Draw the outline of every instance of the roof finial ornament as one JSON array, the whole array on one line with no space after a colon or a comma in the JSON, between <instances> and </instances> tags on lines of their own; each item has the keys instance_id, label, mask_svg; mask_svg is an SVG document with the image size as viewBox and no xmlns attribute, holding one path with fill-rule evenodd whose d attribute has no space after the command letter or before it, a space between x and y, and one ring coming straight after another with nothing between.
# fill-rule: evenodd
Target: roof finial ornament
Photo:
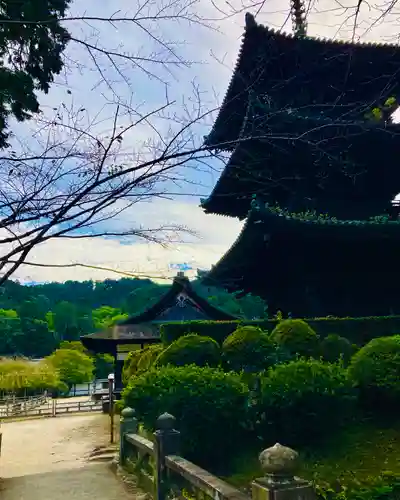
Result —
<instances>
[{"instance_id":1,"label":"roof finial ornament","mask_svg":"<svg viewBox=\"0 0 400 500\"><path fill-rule=\"evenodd\" d=\"M291 12L293 27L293 31L295 36L301 38L307 36L307 28L306 11L303 0L291 0Z\"/></svg>"},{"instance_id":2,"label":"roof finial ornament","mask_svg":"<svg viewBox=\"0 0 400 500\"><path fill-rule=\"evenodd\" d=\"M248 12L246 12L245 17L245 28L248 29L256 27L257 25L254 15Z\"/></svg>"}]
</instances>

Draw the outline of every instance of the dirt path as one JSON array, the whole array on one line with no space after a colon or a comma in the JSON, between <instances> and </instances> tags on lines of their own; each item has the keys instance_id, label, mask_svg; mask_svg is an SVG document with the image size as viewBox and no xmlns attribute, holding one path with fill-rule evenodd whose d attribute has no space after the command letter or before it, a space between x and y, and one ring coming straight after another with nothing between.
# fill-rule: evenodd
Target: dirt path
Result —
<instances>
[{"instance_id":1,"label":"dirt path","mask_svg":"<svg viewBox=\"0 0 400 500\"><path fill-rule=\"evenodd\" d=\"M2 452L0 460L0 475L3 479L0 495L2 500L42 500L47 497L56 500L85 500L89 499L104 500L131 500L135 498L134 494L129 492L110 469L108 464L88 462L88 457L95 448L107 444L107 416L97 414L92 415L57 417L6 423L2 424L3 439Z\"/></svg>"}]
</instances>

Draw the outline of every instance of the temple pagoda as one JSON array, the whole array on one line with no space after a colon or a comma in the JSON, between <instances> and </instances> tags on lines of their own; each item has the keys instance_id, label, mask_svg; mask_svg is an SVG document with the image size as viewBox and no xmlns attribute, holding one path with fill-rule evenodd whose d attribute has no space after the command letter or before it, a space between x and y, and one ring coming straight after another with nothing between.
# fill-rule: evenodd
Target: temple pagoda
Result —
<instances>
[{"instance_id":1,"label":"temple pagoda","mask_svg":"<svg viewBox=\"0 0 400 500\"><path fill-rule=\"evenodd\" d=\"M171 287L158 302L141 313L133 316L104 331L92 333L81 337L82 344L90 351L94 353L108 353L115 357L115 392L119 395L122 388L122 370L124 361L128 355L129 351L136 349L142 349L147 345L161 341L159 330L161 324L174 321L203 320L237 320L235 316L213 306L193 289L189 279L180 271L174 279Z\"/></svg>"},{"instance_id":2,"label":"temple pagoda","mask_svg":"<svg viewBox=\"0 0 400 500\"><path fill-rule=\"evenodd\" d=\"M206 283L220 285L232 291L252 292L266 300L271 315L277 311L302 317L387 315L400 312L399 273L397 263L400 247L400 226L397 207L392 201L400 191L400 170L397 164L400 147L400 126L392 122L391 116L400 98L400 79L396 76L400 63L400 49L397 45L351 43L306 37L304 23L304 10L297 0L292 10L297 25L293 35L284 34L257 24L253 16L246 14L246 25L239 57L227 92L213 127L205 142L210 149L230 151L231 155L209 198L201 201L205 212L246 219L244 227L236 242L207 275Z\"/></svg>"}]
</instances>

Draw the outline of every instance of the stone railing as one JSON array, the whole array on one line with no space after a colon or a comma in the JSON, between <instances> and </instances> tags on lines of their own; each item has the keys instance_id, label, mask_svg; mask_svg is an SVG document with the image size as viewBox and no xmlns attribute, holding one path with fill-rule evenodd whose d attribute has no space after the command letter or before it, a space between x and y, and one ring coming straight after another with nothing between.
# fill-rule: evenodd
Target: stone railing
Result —
<instances>
[{"instance_id":1,"label":"stone railing","mask_svg":"<svg viewBox=\"0 0 400 500\"><path fill-rule=\"evenodd\" d=\"M137 477L139 485L157 500L192 498L198 500L212 499L217 500L315 500L316 496L311 484L295 476L299 466L299 460L297 452L278 443L262 452L259 457L264 476L253 481L251 485L251 497L210 473L180 456L180 432L175 429L175 418L166 412L157 419L155 432L150 440L138 434L138 421L132 408L126 408L121 412L120 445L120 465Z\"/></svg>"}]
</instances>

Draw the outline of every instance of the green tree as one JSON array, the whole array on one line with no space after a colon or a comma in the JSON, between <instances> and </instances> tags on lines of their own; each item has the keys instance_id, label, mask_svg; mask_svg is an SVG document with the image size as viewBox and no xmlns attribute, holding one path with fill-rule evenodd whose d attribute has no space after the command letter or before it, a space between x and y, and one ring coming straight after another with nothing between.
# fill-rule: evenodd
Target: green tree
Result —
<instances>
[{"instance_id":1,"label":"green tree","mask_svg":"<svg viewBox=\"0 0 400 500\"><path fill-rule=\"evenodd\" d=\"M10 356L11 355L22 354L18 352L21 339L23 336L20 319L16 311L11 309L10 310L0 309L0 355Z\"/></svg>"},{"instance_id":2,"label":"green tree","mask_svg":"<svg viewBox=\"0 0 400 500\"><path fill-rule=\"evenodd\" d=\"M0 318L14 319L18 318L18 314L15 310L11 309L0 309Z\"/></svg>"},{"instance_id":3,"label":"green tree","mask_svg":"<svg viewBox=\"0 0 400 500\"><path fill-rule=\"evenodd\" d=\"M7 130L7 121L9 116L13 115L19 122L32 117L32 114L39 113L39 105L35 91L48 92L55 75L61 72L63 65L61 57L63 52L70 37L67 31L61 26L60 21L64 15L71 0L27 0L20 2L13 0L0 0L0 9L0 76L0 148L6 147L9 134ZM38 23L43 20L50 21L45 23Z\"/></svg>"},{"instance_id":4,"label":"green tree","mask_svg":"<svg viewBox=\"0 0 400 500\"><path fill-rule=\"evenodd\" d=\"M195 289L198 293L206 298L215 306L220 308L238 317L246 319L261 319L267 317L267 305L260 297L250 294L240 297L235 293L230 293L222 289L214 287L207 287L196 281L193 285Z\"/></svg>"},{"instance_id":5,"label":"green tree","mask_svg":"<svg viewBox=\"0 0 400 500\"><path fill-rule=\"evenodd\" d=\"M53 310L54 316L53 315L54 328L55 330L62 340L77 340L79 337L76 332L77 326L77 309L76 305L71 303L67 301L62 301L55 305Z\"/></svg>"},{"instance_id":6,"label":"green tree","mask_svg":"<svg viewBox=\"0 0 400 500\"><path fill-rule=\"evenodd\" d=\"M78 351L85 354L93 360L94 364L95 378L100 379L107 378L109 374L114 372L114 357L108 354L97 354L94 356L89 352L88 352L80 341L61 341L59 349L69 349Z\"/></svg>"},{"instance_id":7,"label":"green tree","mask_svg":"<svg viewBox=\"0 0 400 500\"><path fill-rule=\"evenodd\" d=\"M93 379L94 363L90 357L83 353L73 349L58 349L46 359L57 369L61 380L70 387L75 384L90 382Z\"/></svg>"},{"instance_id":8,"label":"green tree","mask_svg":"<svg viewBox=\"0 0 400 500\"><path fill-rule=\"evenodd\" d=\"M149 282L146 281L144 286L138 287L131 292L125 300L125 307L127 311L131 314L138 314L142 312L146 309L150 307L160 299L162 295L166 293L169 287L165 285L159 285L155 283Z\"/></svg>"},{"instance_id":9,"label":"green tree","mask_svg":"<svg viewBox=\"0 0 400 500\"><path fill-rule=\"evenodd\" d=\"M43 311L43 304L40 304L40 300L34 297L30 297L29 300L24 301L19 305L18 309L18 314L22 319L25 318L33 320L34 319L44 320L46 316L47 311Z\"/></svg>"},{"instance_id":10,"label":"green tree","mask_svg":"<svg viewBox=\"0 0 400 500\"><path fill-rule=\"evenodd\" d=\"M93 322L95 329L100 329L102 330L110 327L120 320L127 319L128 315L122 313L122 309L108 306L102 306L92 311Z\"/></svg>"},{"instance_id":11,"label":"green tree","mask_svg":"<svg viewBox=\"0 0 400 500\"><path fill-rule=\"evenodd\" d=\"M61 341L60 344L59 349L63 349L74 350L78 351L87 355L89 355L87 351L83 345L80 341Z\"/></svg>"},{"instance_id":12,"label":"green tree","mask_svg":"<svg viewBox=\"0 0 400 500\"><path fill-rule=\"evenodd\" d=\"M23 334L16 338L17 342L16 341L17 348L19 353L30 357L43 357L49 355L58 346L58 339L54 333L50 331L46 321L35 319L23 318L21 321L21 327Z\"/></svg>"}]
</instances>

